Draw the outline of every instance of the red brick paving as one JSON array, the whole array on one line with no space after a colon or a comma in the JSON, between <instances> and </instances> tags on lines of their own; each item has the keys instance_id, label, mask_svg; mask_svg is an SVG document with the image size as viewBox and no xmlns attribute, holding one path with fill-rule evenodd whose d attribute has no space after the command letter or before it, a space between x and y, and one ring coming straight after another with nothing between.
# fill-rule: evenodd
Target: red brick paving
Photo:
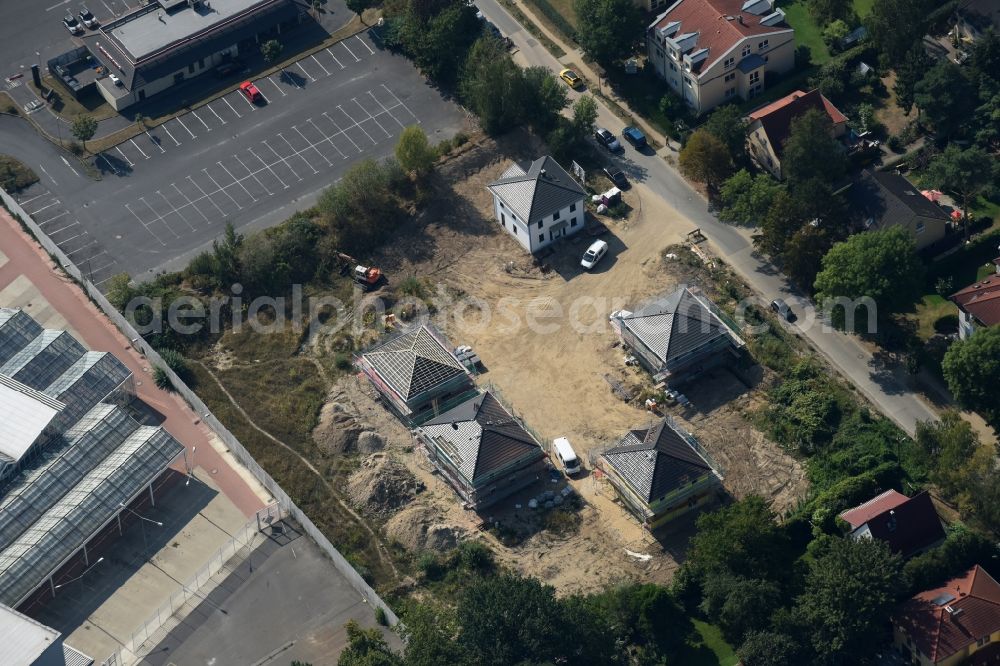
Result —
<instances>
[{"instance_id":1,"label":"red brick paving","mask_svg":"<svg viewBox=\"0 0 1000 666\"><path fill-rule=\"evenodd\" d=\"M164 417L163 427L186 447L190 461L192 448L197 447L194 463L211 474L215 485L249 518L265 504L223 456L212 447L210 431L200 420L199 416L178 395L161 390L153 384L147 360L133 349L126 338L89 299L78 285L62 272L38 244L20 228L19 224L4 210L0 208L0 249L9 261L0 268L0 291L21 275L25 275L48 303L59 313L78 334L88 348L113 353L134 373L138 397Z\"/></svg>"}]
</instances>

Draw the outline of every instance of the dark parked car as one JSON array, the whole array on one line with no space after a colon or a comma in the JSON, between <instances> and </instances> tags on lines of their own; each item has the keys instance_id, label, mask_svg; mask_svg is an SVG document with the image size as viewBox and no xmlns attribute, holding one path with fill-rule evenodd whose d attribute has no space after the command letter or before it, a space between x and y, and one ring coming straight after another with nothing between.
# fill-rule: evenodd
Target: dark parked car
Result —
<instances>
[{"instance_id":1,"label":"dark parked car","mask_svg":"<svg viewBox=\"0 0 1000 666\"><path fill-rule=\"evenodd\" d=\"M637 128L629 125L622 130L622 136L637 149L641 149L647 145L647 140L642 131Z\"/></svg>"},{"instance_id":2,"label":"dark parked car","mask_svg":"<svg viewBox=\"0 0 1000 666\"><path fill-rule=\"evenodd\" d=\"M611 180L614 185L620 189L628 189L629 183L623 171L615 166L611 166L603 169L604 174Z\"/></svg>"},{"instance_id":3,"label":"dark parked car","mask_svg":"<svg viewBox=\"0 0 1000 666\"><path fill-rule=\"evenodd\" d=\"M595 139L603 146L613 153L621 150L621 145L610 131L599 126L595 131Z\"/></svg>"}]
</instances>

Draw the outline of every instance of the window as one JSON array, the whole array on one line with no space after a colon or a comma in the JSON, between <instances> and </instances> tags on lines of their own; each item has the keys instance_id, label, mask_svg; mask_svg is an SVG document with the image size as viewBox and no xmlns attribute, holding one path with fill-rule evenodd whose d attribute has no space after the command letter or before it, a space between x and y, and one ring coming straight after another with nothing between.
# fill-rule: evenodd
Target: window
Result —
<instances>
[{"instance_id":1,"label":"window","mask_svg":"<svg viewBox=\"0 0 1000 666\"><path fill-rule=\"evenodd\" d=\"M576 217L572 217L570 221L570 227L575 227L577 224L577 219Z\"/></svg>"},{"instance_id":2,"label":"window","mask_svg":"<svg viewBox=\"0 0 1000 666\"><path fill-rule=\"evenodd\" d=\"M668 52L670 53L670 57L675 60L678 58L678 52L672 49Z\"/></svg>"},{"instance_id":3,"label":"window","mask_svg":"<svg viewBox=\"0 0 1000 666\"><path fill-rule=\"evenodd\" d=\"M677 70L676 66L672 63L670 63L670 70L676 72Z\"/></svg>"},{"instance_id":4,"label":"window","mask_svg":"<svg viewBox=\"0 0 1000 666\"><path fill-rule=\"evenodd\" d=\"M764 57L763 55L763 59L765 63L769 62L769 56L765 55Z\"/></svg>"},{"instance_id":5,"label":"window","mask_svg":"<svg viewBox=\"0 0 1000 666\"><path fill-rule=\"evenodd\" d=\"M743 47L743 48L741 52L741 57L745 57L749 55L751 51L751 46L748 44Z\"/></svg>"},{"instance_id":6,"label":"window","mask_svg":"<svg viewBox=\"0 0 1000 666\"><path fill-rule=\"evenodd\" d=\"M981 647L991 642L991 636L988 634L977 640L977 647Z\"/></svg>"},{"instance_id":7,"label":"window","mask_svg":"<svg viewBox=\"0 0 1000 666\"><path fill-rule=\"evenodd\" d=\"M540 230L543 226L544 220L539 220L537 224L537 226Z\"/></svg>"},{"instance_id":8,"label":"window","mask_svg":"<svg viewBox=\"0 0 1000 666\"><path fill-rule=\"evenodd\" d=\"M724 82L728 82L734 79L735 79L736 74L735 73L731 73L724 76Z\"/></svg>"},{"instance_id":9,"label":"window","mask_svg":"<svg viewBox=\"0 0 1000 666\"><path fill-rule=\"evenodd\" d=\"M915 229L916 234L922 234L925 230L925 224L922 222L918 222Z\"/></svg>"},{"instance_id":10,"label":"window","mask_svg":"<svg viewBox=\"0 0 1000 666\"><path fill-rule=\"evenodd\" d=\"M555 221L559 219L560 217L560 211L556 211L553 215L553 221Z\"/></svg>"},{"instance_id":11,"label":"window","mask_svg":"<svg viewBox=\"0 0 1000 666\"><path fill-rule=\"evenodd\" d=\"M731 57L727 59L726 59L724 63L724 67L725 69L729 69L733 67L735 63L735 57Z\"/></svg>"},{"instance_id":12,"label":"window","mask_svg":"<svg viewBox=\"0 0 1000 666\"><path fill-rule=\"evenodd\" d=\"M188 67L188 73L194 73L195 69L195 63L191 63Z\"/></svg>"},{"instance_id":13,"label":"window","mask_svg":"<svg viewBox=\"0 0 1000 666\"><path fill-rule=\"evenodd\" d=\"M512 224L512 228L515 236L516 235L518 234L518 230L516 226Z\"/></svg>"},{"instance_id":14,"label":"window","mask_svg":"<svg viewBox=\"0 0 1000 666\"><path fill-rule=\"evenodd\" d=\"M502 226L506 227L506 221L505 216L502 212L501 215L501 220Z\"/></svg>"},{"instance_id":15,"label":"window","mask_svg":"<svg viewBox=\"0 0 1000 666\"><path fill-rule=\"evenodd\" d=\"M767 49L769 44L769 40L765 39L758 44L758 50L762 50Z\"/></svg>"},{"instance_id":16,"label":"window","mask_svg":"<svg viewBox=\"0 0 1000 666\"><path fill-rule=\"evenodd\" d=\"M572 203L569 208L569 212L572 213L576 211L576 204L574 203Z\"/></svg>"},{"instance_id":17,"label":"window","mask_svg":"<svg viewBox=\"0 0 1000 666\"><path fill-rule=\"evenodd\" d=\"M731 87L727 89L726 88L724 96L727 98L734 96L736 93L736 89L735 87Z\"/></svg>"},{"instance_id":18,"label":"window","mask_svg":"<svg viewBox=\"0 0 1000 666\"><path fill-rule=\"evenodd\" d=\"M200 58L198 62L198 68L200 69L204 69L205 65L204 62L204 58Z\"/></svg>"},{"instance_id":19,"label":"window","mask_svg":"<svg viewBox=\"0 0 1000 666\"><path fill-rule=\"evenodd\" d=\"M684 80L686 85L690 88L691 87L693 87L693 83L691 79L689 79L685 78Z\"/></svg>"},{"instance_id":20,"label":"window","mask_svg":"<svg viewBox=\"0 0 1000 666\"><path fill-rule=\"evenodd\" d=\"M501 201L499 201L499 207L502 209L504 209L504 203Z\"/></svg>"},{"instance_id":21,"label":"window","mask_svg":"<svg viewBox=\"0 0 1000 666\"><path fill-rule=\"evenodd\" d=\"M544 234L539 234L538 238L539 242L544 242L545 239Z\"/></svg>"},{"instance_id":22,"label":"window","mask_svg":"<svg viewBox=\"0 0 1000 666\"><path fill-rule=\"evenodd\" d=\"M755 84L759 82L759 74L760 74L759 70L751 73L749 80L749 82L751 85Z\"/></svg>"}]
</instances>

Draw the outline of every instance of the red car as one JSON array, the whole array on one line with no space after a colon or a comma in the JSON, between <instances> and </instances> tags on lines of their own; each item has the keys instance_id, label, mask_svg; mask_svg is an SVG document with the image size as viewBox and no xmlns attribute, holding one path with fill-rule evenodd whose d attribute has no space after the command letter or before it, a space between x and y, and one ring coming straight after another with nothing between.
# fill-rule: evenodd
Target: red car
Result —
<instances>
[{"instance_id":1,"label":"red car","mask_svg":"<svg viewBox=\"0 0 1000 666\"><path fill-rule=\"evenodd\" d=\"M239 89L246 97L250 102L256 104L263 100L263 96L254 84L248 81L247 81L240 84Z\"/></svg>"}]
</instances>

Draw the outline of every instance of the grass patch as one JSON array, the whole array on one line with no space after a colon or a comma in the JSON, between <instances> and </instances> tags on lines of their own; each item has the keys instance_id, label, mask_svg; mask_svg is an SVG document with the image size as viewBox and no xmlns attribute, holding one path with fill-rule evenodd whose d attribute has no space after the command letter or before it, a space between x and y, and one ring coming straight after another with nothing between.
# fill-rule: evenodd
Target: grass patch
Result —
<instances>
[{"instance_id":1,"label":"grass patch","mask_svg":"<svg viewBox=\"0 0 1000 666\"><path fill-rule=\"evenodd\" d=\"M786 12L786 21L795 31L795 40L796 46L805 46L810 50L812 64L821 65L831 59L830 53L822 37L822 27L818 25L809 10L805 0L795 0L794 2L782 3L781 8ZM870 4L870 0L861 0L866 2Z\"/></svg>"},{"instance_id":2,"label":"grass patch","mask_svg":"<svg viewBox=\"0 0 1000 666\"><path fill-rule=\"evenodd\" d=\"M30 168L15 158L7 155L0 154L0 186L9 193L17 192L39 181L37 174Z\"/></svg>"},{"instance_id":3,"label":"grass patch","mask_svg":"<svg viewBox=\"0 0 1000 666\"><path fill-rule=\"evenodd\" d=\"M958 309L952 302L937 294L924 295L922 301L917 304L915 312L913 316L917 324L917 334L920 339L925 342L932 338L936 333L942 332L949 319L954 321L954 325L957 326L957 318Z\"/></svg>"},{"instance_id":4,"label":"grass patch","mask_svg":"<svg viewBox=\"0 0 1000 666\"><path fill-rule=\"evenodd\" d=\"M863 18L870 14L875 0L853 0L853 7L858 17Z\"/></svg>"},{"instance_id":5,"label":"grass patch","mask_svg":"<svg viewBox=\"0 0 1000 666\"><path fill-rule=\"evenodd\" d=\"M623 67L610 67L606 73L608 83L612 86L614 92L624 100L630 109L644 118L660 132L672 138L677 134L673 126L678 118L672 118L664 113L659 104L664 96L670 93L663 80L657 77L653 68L650 64L637 74L631 75L625 73Z\"/></svg>"},{"instance_id":6,"label":"grass patch","mask_svg":"<svg viewBox=\"0 0 1000 666\"><path fill-rule=\"evenodd\" d=\"M56 114L70 121L81 115L89 115L98 121L114 117L117 113L104 99L96 89L96 87L89 87L78 99L61 83L51 76L42 77L43 87L53 91L48 107ZM29 80L28 84L40 99L45 100L45 96Z\"/></svg>"},{"instance_id":7,"label":"grass patch","mask_svg":"<svg viewBox=\"0 0 1000 666\"><path fill-rule=\"evenodd\" d=\"M572 0L526 0L537 12L539 19L544 23L546 27L571 44L576 44L575 34L577 29L575 12Z\"/></svg>"},{"instance_id":8,"label":"grass patch","mask_svg":"<svg viewBox=\"0 0 1000 666\"><path fill-rule=\"evenodd\" d=\"M513 16L518 23L528 30L531 35L540 41L545 48L557 59L562 57L567 54L563 49L550 38L542 32L536 23L528 18L520 8L511 0L499 0L505 9Z\"/></svg>"},{"instance_id":9,"label":"grass patch","mask_svg":"<svg viewBox=\"0 0 1000 666\"><path fill-rule=\"evenodd\" d=\"M678 656L677 663L689 666L734 666L738 661L735 651L723 638L719 628L698 619L692 619L695 631L683 649Z\"/></svg>"}]
</instances>

